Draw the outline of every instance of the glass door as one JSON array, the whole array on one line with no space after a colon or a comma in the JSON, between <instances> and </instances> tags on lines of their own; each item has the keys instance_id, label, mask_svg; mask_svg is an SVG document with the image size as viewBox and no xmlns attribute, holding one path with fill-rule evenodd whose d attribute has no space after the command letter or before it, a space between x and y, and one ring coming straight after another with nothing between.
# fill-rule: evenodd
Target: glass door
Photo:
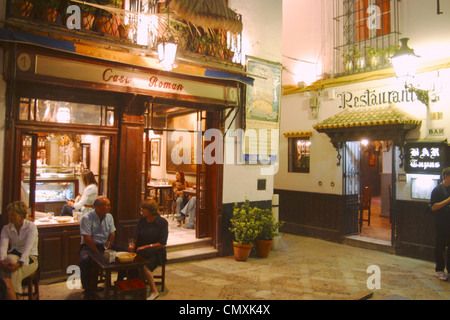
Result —
<instances>
[{"instance_id":1,"label":"glass door","mask_svg":"<svg viewBox=\"0 0 450 320\"><path fill-rule=\"evenodd\" d=\"M99 179L98 184L99 182L99 187L98 194L101 195L108 196L108 182L109 170L110 166L109 164L110 146L111 142L110 138L104 137L100 137L100 143L99 166Z\"/></svg>"},{"instance_id":2,"label":"glass door","mask_svg":"<svg viewBox=\"0 0 450 320\"><path fill-rule=\"evenodd\" d=\"M20 173L20 184L18 187L21 189L18 192L19 196L19 200L22 201L29 207L30 211L31 218L34 219L35 201L36 178L37 152L38 142L38 138L37 134L25 133L20 133L21 139L20 149L21 158L19 171Z\"/></svg>"}]
</instances>

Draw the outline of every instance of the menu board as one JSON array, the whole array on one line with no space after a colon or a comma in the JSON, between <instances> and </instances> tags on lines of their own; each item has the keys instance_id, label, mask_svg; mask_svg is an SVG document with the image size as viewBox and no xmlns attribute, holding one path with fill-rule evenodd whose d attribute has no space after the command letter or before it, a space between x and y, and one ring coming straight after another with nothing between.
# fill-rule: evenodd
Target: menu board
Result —
<instances>
[{"instance_id":1,"label":"menu board","mask_svg":"<svg viewBox=\"0 0 450 320\"><path fill-rule=\"evenodd\" d=\"M279 126L281 86L281 72L282 68L281 64L268 61L252 57L248 57L247 62L247 72L256 79L253 84L247 86L246 110L245 115L246 133L246 137L244 145L244 161L247 163L260 163L264 164L271 163L278 161Z\"/></svg>"}]
</instances>

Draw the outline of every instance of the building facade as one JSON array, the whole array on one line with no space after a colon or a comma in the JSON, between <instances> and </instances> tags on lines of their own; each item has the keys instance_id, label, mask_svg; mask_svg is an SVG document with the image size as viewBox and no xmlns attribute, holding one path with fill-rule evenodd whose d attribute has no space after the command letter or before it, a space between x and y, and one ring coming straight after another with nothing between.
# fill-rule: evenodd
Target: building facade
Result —
<instances>
[{"instance_id":1,"label":"building facade","mask_svg":"<svg viewBox=\"0 0 450 320\"><path fill-rule=\"evenodd\" d=\"M196 232L198 238L209 237L220 255L228 254L233 250L228 227L233 204L249 200L264 206L271 206L274 176L264 174L265 164L241 161L243 146L236 139L222 140L227 132L245 129L248 91L258 90L258 83L247 72L249 59L275 64L281 63L281 4L270 1L215 1L214 12L200 12L186 6L186 1L91 1L89 5L75 1L57 1L47 5L39 1L1 1L4 22L1 29L2 63L1 139L0 180L2 223L6 223L5 207L12 201L23 200L30 205L32 219L39 223L41 274L51 276L63 274L68 265L76 264L80 238L77 220L47 225L47 215L50 211L57 217L64 202L84 190L79 176L85 168L91 170L99 183L99 193L110 197L117 230L118 245L124 245L134 230L139 217L141 200L150 194L152 184L161 187L174 180L176 171L184 171L188 181L196 186L198 198ZM179 45L175 65L165 65L156 52L157 38L170 33L176 36ZM224 157L210 163L201 155L208 153L208 146ZM181 162L174 161L191 151L192 158ZM173 136L185 132L185 141ZM257 188L259 179L265 182L265 188ZM213 17L214 13L222 13L222 20ZM43 12L55 12L50 17ZM88 18L88 13L93 15L91 23ZM158 20L156 28L151 19ZM205 0L202 8L209 7Z\"/></svg>"},{"instance_id":2,"label":"building facade","mask_svg":"<svg viewBox=\"0 0 450 320\"><path fill-rule=\"evenodd\" d=\"M439 181L441 170L448 165L448 120L450 58L448 54L450 21L446 18L450 11L448 4L439 2L433 5L419 1L359 1L335 0L332 7L325 1L304 1L293 10L294 1L285 1L283 11L309 13L295 19L299 40L294 43L284 34L283 44L284 64L282 110L280 128L280 167L275 179L275 192L280 196L280 219L286 221L285 230L296 234L321 238L338 242L361 241L381 244L386 251L427 260L434 260L434 235L433 218L427 215L425 208L432 189ZM421 59L414 78L401 79L396 76L389 58L398 50L401 38L409 38L408 44ZM372 219L370 227L366 209L361 220L360 211L365 187L372 189ZM284 22L285 30L294 28L293 20Z\"/></svg>"}]
</instances>

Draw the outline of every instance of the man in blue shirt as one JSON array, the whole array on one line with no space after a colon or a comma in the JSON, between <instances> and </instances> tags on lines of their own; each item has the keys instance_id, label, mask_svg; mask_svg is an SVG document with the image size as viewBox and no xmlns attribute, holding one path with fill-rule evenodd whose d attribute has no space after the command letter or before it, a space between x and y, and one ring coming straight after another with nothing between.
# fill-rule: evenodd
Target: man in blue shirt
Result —
<instances>
[{"instance_id":1,"label":"man in blue shirt","mask_svg":"<svg viewBox=\"0 0 450 320\"><path fill-rule=\"evenodd\" d=\"M105 251L104 245L107 244L106 249L110 249L114 242L116 229L114 225L114 220L111 214L109 213L111 209L110 200L105 197L101 196L96 198L93 204L94 210L84 215L83 216L80 222L80 233L82 237L80 253L80 262L81 282L85 292L85 298L89 299L94 297L95 284L91 284L91 274L92 262L89 253L96 253Z\"/></svg>"}]
</instances>

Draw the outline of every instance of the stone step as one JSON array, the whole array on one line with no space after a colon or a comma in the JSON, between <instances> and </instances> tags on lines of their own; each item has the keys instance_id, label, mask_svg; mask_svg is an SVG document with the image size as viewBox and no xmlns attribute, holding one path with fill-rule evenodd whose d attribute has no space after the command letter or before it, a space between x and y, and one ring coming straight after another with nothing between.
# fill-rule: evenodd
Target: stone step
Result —
<instances>
[{"instance_id":1,"label":"stone step","mask_svg":"<svg viewBox=\"0 0 450 320\"><path fill-rule=\"evenodd\" d=\"M189 249L185 249L167 252L167 264L187 261L198 260L217 257L219 251L211 246L205 246L203 247L193 248Z\"/></svg>"},{"instance_id":2,"label":"stone step","mask_svg":"<svg viewBox=\"0 0 450 320\"><path fill-rule=\"evenodd\" d=\"M379 240L356 235L352 236L344 237L343 244L351 246L356 247L372 250L393 254L395 254L395 249L389 241Z\"/></svg>"},{"instance_id":3,"label":"stone step","mask_svg":"<svg viewBox=\"0 0 450 320\"><path fill-rule=\"evenodd\" d=\"M167 244L166 249L167 253L176 251L192 249L204 247L211 247L212 245L212 239L210 238L204 238L200 239L195 239L191 241L185 242L175 242L169 243Z\"/></svg>"}]
</instances>

